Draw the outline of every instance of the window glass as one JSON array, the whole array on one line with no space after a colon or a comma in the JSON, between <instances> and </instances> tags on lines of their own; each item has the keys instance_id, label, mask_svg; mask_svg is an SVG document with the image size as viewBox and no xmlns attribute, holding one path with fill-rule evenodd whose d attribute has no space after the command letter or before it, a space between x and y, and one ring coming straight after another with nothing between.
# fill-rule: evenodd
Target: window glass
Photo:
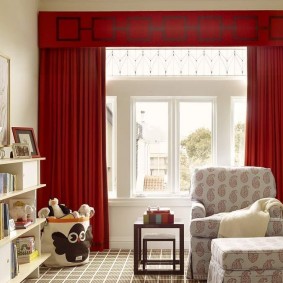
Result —
<instances>
[{"instance_id":1,"label":"window glass","mask_svg":"<svg viewBox=\"0 0 283 283\"><path fill-rule=\"evenodd\" d=\"M202 102L197 101L195 102L192 101L188 102L180 102L179 121L180 121L179 136L179 182L181 191L188 191L190 187L190 174L195 167L206 165L210 165L212 162L212 133L212 115L213 103L204 101Z\"/></svg>"},{"instance_id":2,"label":"window glass","mask_svg":"<svg viewBox=\"0 0 283 283\"><path fill-rule=\"evenodd\" d=\"M136 193L140 193L145 192L149 193L154 192L163 192L167 190L168 168L168 102L136 102L135 105L135 152L135 183Z\"/></svg>"}]
</instances>

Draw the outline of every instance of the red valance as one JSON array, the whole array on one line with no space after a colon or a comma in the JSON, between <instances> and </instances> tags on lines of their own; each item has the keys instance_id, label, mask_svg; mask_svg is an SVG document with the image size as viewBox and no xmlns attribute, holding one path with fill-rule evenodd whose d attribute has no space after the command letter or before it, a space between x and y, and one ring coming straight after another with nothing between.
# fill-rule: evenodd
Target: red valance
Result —
<instances>
[{"instance_id":1,"label":"red valance","mask_svg":"<svg viewBox=\"0 0 283 283\"><path fill-rule=\"evenodd\" d=\"M161 11L145 11L141 12L39 12L39 48L79 47L97 47L101 46L110 47L116 47L123 46L127 47L166 46L283 46L283 11Z\"/></svg>"}]
</instances>

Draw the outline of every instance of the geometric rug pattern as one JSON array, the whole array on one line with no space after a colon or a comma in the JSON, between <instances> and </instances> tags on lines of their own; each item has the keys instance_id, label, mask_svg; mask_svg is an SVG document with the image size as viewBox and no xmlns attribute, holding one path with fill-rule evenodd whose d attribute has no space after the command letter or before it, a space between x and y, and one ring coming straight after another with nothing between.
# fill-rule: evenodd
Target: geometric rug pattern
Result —
<instances>
[{"instance_id":1,"label":"geometric rug pattern","mask_svg":"<svg viewBox=\"0 0 283 283\"><path fill-rule=\"evenodd\" d=\"M123 249L112 249L108 250L105 250L101 252L91 252L90 255L89 262L83 265L72 267L59 267L61 268L40 267L40 277L35 279L26 279L23 283L119 283L132 283L136 282L143 283L181 283L194 282L191 280L186 279L187 261L188 251L185 251L185 271L184 275L134 275L133 270L133 250ZM167 258L170 256L171 250L159 249L152 249L148 251L148 258ZM164 266L160 266L160 268L165 268Z\"/></svg>"}]
</instances>

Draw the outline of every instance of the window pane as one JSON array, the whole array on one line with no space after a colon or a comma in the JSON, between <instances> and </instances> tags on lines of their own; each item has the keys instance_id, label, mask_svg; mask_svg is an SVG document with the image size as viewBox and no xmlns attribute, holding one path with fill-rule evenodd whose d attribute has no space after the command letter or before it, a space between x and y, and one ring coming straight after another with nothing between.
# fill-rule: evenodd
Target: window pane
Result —
<instances>
[{"instance_id":1,"label":"window pane","mask_svg":"<svg viewBox=\"0 0 283 283\"><path fill-rule=\"evenodd\" d=\"M232 143L232 165L237 166L243 166L244 164L245 150L245 137L246 115L246 98L233 98L232 101L233 117L232 122L233 120L232 127L232 136L233 134Z\"/></svg>"},{"instance_id":2,"label":"window pane","mask_svg":"<svg viewBox=\"0 0 283 283\"><path fill-rule=\"evenodd\" d=\"M135 108L136 142L136 187L136 193L148 192L146 193L155 192L163 192L167 190L168 166L168 102L136 102Z\"/></svg>"},{"instance_id":3,"label":"window pane","mask_svg":"<svg viewBox=\"0 0 283 283\"><path fill-rule=\"evenodd\" d=\"M114 97L106 97L106 146L107 168L107 179L108 191L110 196L114 196L116 193L116 101Z\"/></svg>"},{"instance_id":4,"label":"window pane","mask_svg":"<svg viewBox=\"0 0 283 283\"><path fill-rule=\"evenodd\" d=\"M212 117L213 103L205 101L206 102L180 102L179 120L180 122L179 149L179 182L181 191L188 191L190 188L190 174L194 168L198 166L209 165L212 163Z\"/></svg>"}]
</instances>

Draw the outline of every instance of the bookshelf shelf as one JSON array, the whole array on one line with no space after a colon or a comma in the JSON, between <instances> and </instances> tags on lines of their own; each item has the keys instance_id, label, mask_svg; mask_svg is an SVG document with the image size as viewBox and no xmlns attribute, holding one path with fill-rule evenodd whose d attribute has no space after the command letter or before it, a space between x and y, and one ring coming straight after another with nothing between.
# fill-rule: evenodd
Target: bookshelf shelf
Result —
<instances>
[{"instance_id":1,"label":"bookshelf shelf","mask_svg":"<svg viewBox=\"0 0 283 283\"><path fill-rule=\"evenodd\" d=\"M39 277L39 266L51 255L49 254L41 253L41 227L44 223L46 219L36 219L34 223L24 229L10 231L10 235L0 239L0 263L3 267L4 274L1 274L1 282L5 283L9 282L10 283L21 282L27 278L34 278ZM0 193L0 203L10 203L8 202L18 199L26 199L32 201L36 205L36 196L37 190L46 186L45 184L40 184L40 162L46 158L31 158L29 159L0 159L0 173L9 173L16 176L16 185L14 191L6 193ZM31 263L20 264L18 274L11 280L12 267L12 244L20 237L24 237L26 236L33 236L35 241L36 248L39 252L39 256L30 262ZM0 223L4 220L0 219Z\"/></svg>"},{"instance_id":2,"label":"bookshelf shelf","mask_svg":"<svg viewBox=\"0 0 283 283\"><path fill-rule=\"evenodd\" d=\"M20 264L19 269L19 274L14 278L9 281L9 282L13 283L22 282L22 281L30 276L33 277L39 277L38 270L37 270L40 265L51 255L47 253L46 254L42 254L30 262L31 263ZM35 273L37 274L32 274Z\"/></svg>"},{"instance_id":3,"label":"bookshelf shelf","mask_svg":"<svg viewBox=\"0 0 283 283\"><path fill-rule=\"evenodd\" d=\"M0 194L0 201L1 201L18 196L28 192L33 191L46 186L46 184L41 184L31 187L28 188L23 190L18 190L10 193L6 193Z\"/></svg>"}]
</instances>

